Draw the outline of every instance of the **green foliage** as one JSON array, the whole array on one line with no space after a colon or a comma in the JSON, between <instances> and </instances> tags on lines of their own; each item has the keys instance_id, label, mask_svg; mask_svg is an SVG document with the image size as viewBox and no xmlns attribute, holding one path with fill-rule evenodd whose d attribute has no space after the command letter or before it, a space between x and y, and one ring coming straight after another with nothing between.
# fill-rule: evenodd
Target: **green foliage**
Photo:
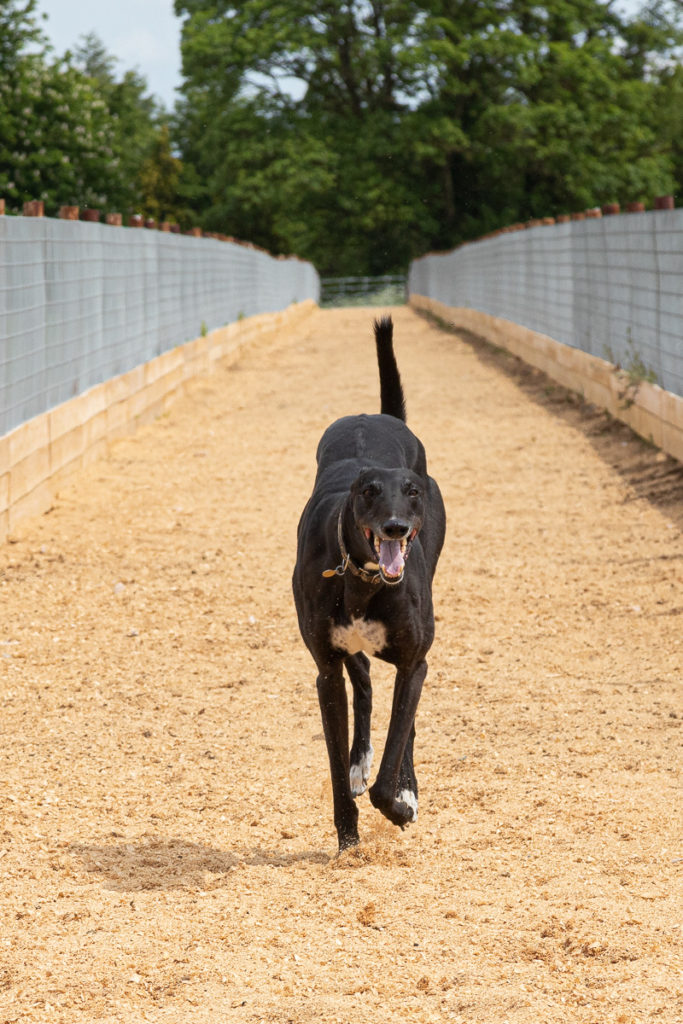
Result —
<instances>
[{"instance_id":1,"label":"green foliage","mask_svg":"<svg viewBox=\"0 0 683 1024\"><path fill-rule=\"evenodd\" d=\"M105 202L109 190L116 187L118 167L113 147L114 136L104 103L76 70L60 63L47 64L32 56L25 59L18 70L18 86L15 92L7 81L0 83L0 96L4 107L3 141L0 145L0 192L19 204L28 199L39 198L45 201L47 212L53 212L61 203L96 207Z\"/></svg>"},{"instance_id":2,"label":"green foliage","mask_svg":"<svg viewBox=\"0 0 683 1024\"><path fill-rule=\"evenodd\" d=\"M174 0L182 20L183 97L171 116L149 95L145 79L133 70L118 74L116 61L96 35L85 36L73 52L56 59L50 53L37 16L37 0L6 0L0 7L0 192L14 207L31 198L43 198L49 214L63 203L140 213L244 238L278 252L295 252L314 261L322 274L377 274L405 270L412 257L431 249L444 249L503 225L614 201L625 202L683 189L683 76L677 0L650 0L636 16L625 19L610 0L551 0L543 6L529 0L290 0Z\"/></svg>"},{"instance_id":3,"label":"green foliage","mask_svg":"<svg viewBox=\"0 0 683 1024\"><path fill-rule=\"evenodd\" d=\"M178 188L182 167L181 161L171 153L169 127L164 123L157 131L137 172L137 177L142 197L142 212L158 221L166 220L176 222L187 219L187 215L180 205L178 199Z\"/></svg>"},{"instance_id":4,"label":"green foliage","mask_svg":"<svg viewBox=\"0 0 683 1024\"><path fill-rule=\"evenodd\" d=\"M405 268L413 256L428 249L448 247L506 223L578 209L609 201L648 198L675 188L681 162L680 131L667 139L657 103L680 109L680 80L669 59L679 41L672 5L656 0L630 21L619 16L607 0L553 0L542 6L527 0L427 0L347 0L339 5L317 0L274 3L269 0L176 0L176 12L183 17L184 100L178 112L178 142L185 166L181 190L206 227L249 238L272 249L297 252L312 259L323 273L377 273Z\"/></svg>"},{"instance_id":5,"label":"green foliage","mask_svg":"<svg viewBox=\"0 0 683 1024\"><path fill-rule=\"evenodd\" d=\"M43 199L47 213L54 215L60 205L79 205L128 212L136 209L151 215L167 200L168 182L151 176L150 166L168 141L161 124L163 111L147 91L146 81L132 70L117 78L114 72L116 62L96 36L88 34L74 52L52 60L36 14L36 0L8 0L0 8L0 192L14 207L29 199ZM169 157L165 157L164 169L169 169Z\"/></svg>"},{"instance_id":6,"label":"green foliage","mask_svg":"<svg viewBox=\"0 0 683 1024\"><path fill-rule=\"evenodd\" d=\"M424 130L409 108L409 95L417 90L421 71L409 55L418 52L415 4L407 2L335 5L304 0L288 5L252 0L242 5L178 3L175 9L188 15L183 31L183 68L187 77L179 140L186 168L185 195L196 203L205 227L246 237L277 251L295 251L312 259L322 272L401 270L437 229L438 215L415 188L415 166L437 163L444 145L427 124Z\"/></svg>"},{"instance_id":7,"label":"green foliage","mask_svg":"<svg viewBox=\"0 0 683 1024\"><path fill-rule=\"evenodd\" d=\"M658 135L658 145L671 161L679 202L683 197L683 66L679 64L670 64L661 76L652 106L657 111Z\"/></svg>"},{"instance_id":8,"label":"green foliage","mask_svg":"<svg viewBox=\"0 0 683 1024\"><path fill-rule=\"evenodd\" d=\"M46 43L45 37L41 29L36 12L38 0L26 0L23 4L14 0L5 0L0 7L0 67L3 71L3 75L14 76L14 81L18 84L19 78L17 72L27 48L31 47L37 58L44 54Z\"/></svg>"},{"instance_id":9,"label":"green foliage","mask_svg":"<svg viewBox=\"0 0 683 1024\"><path fill-rule=\"evenodd\" d=\"M180 214L177 196L177 187L180 175L180 161L172 154L166 112L153 96L148 94L146 79L136 71L128 70L118 80L113 70L117 62L94 33L84 36L74 52L74 60L104 101L113 123L114 147L120 167L120 189L109 198L120 209L137 211L156 220L177 220Z\"/></svg>"}]
</instances>

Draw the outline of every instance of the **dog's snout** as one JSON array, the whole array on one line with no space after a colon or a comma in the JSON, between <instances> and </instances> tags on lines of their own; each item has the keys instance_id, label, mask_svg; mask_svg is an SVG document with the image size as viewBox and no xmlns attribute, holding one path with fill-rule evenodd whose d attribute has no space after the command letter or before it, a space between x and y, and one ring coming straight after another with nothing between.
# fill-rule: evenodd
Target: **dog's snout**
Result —
<instances>
[{"instance_id":1,"label":"dog's snout","mask_svg":"<svg viewBox=\"0 0 683 1024\"><path fill-rule=\"evenodd\" d=\"M410 524L398 519L393 518L384 522L382 529L384 536L388 539L400 539L406 536L410 529Z\"/></svg>"}]
</instances>

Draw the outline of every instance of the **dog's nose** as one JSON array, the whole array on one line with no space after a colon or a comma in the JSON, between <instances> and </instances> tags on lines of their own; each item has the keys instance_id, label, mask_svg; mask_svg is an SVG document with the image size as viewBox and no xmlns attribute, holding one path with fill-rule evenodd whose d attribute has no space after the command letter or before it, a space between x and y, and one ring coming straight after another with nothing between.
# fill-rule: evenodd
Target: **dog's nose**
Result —
<instances>
[{"instance_id":1,"label":"dog's nose","mask_svg":"<svg viewBox=\"0 0 683 1024\"><path fill-rule=\"evenodd\" d=\"M386 538L391 539L400 539L406 536L410 529L410 524L397 519L390 519L383 524L382 530Z\"/></svg>"}]
</instances>

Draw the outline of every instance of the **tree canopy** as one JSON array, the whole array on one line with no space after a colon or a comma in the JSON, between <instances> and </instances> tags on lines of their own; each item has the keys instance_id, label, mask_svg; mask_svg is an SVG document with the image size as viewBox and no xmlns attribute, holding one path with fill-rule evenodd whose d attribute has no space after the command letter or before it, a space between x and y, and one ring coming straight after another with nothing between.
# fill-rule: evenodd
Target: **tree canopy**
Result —
<instances>
[{"instance_id":1,"label":"tree canopy","mask_svg":"<svg viewBox=\"0 0 683 1024\"><path fill-rule=\"evenodd\" d=\"M43 199L47 214L54 214L61 205L77 205L158 215L160 204L155 182L150 194L145 170L168 135L166 113L148 92L145 79L136 71L127 71L118 78L115 68L117 62L93 33L83 38L73 52L53 58L36 12L36 0L9 0L0 7L0 194L16 207L28 199ZM167 204L172 211L178 196Z\"/></svg>"},{"instance_id":2,"label":"tree canopy","mask_svg":"<svg viewBox=\"0 0 683 1024\"><path fill-rule=\"evenodd\" d=\"M294 248L327 272L375 272L403 267L424 249L443 248L509 222L581 209L599 203L647 198L676 189L681 149L657 113L680 87L680 76L672 70L672 57L679 42L674 7L657 1L628 21L610 0L553 0L542 6L530 0L351 0L295 0L286 4L260 0L176 0L176 12L182 16L183 100L178 111L179 143L195 205L211 228L244 235L272 248Z\"/></svg>"},{"instance_id":3,"label":"tree canopy","mask_svg":"<svg viewBox=\"0 0 683 1024\"><path fill-rule=\"evenodd\" d=\"M413 257L427 250L446 248L512 222L680 191L683 185L683 72L681 65L680 0L652 0L630 18L612 0L408 0L242 0L174 0L182 22L183 96L170 116L150 95L138 71L117 72L117 63L96 36L85 36L72 53L52 57L36 16L36 0L9 0L0 7L0 193L16 204L27 198L44 198L49 213L62 203L100 206L193 224L311 259L323 273L377 273L405 268Z\"/></svg>"}]
</instances>

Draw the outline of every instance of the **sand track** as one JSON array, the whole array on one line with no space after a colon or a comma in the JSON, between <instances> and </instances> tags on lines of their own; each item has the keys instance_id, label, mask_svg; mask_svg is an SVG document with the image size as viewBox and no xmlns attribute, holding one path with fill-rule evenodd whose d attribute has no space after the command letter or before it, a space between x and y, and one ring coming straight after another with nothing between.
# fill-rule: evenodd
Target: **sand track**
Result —
<instances>
[{"instance_id":1,"label":"sand track","mask_svg":"<svg viewBox=\"0 0 683 1024\"><path fill-rule=\"evenodd\" d=\"M167 416L121 443L65 490L50 513L29 523L0 552L1 833L0 860L0 1022L10 1022L368 1022L457 1021L466 1024L681 1021L683 827L680 792L683 643L683 478L680 467L510 358L435 327L403 307L393 312L410 424L424 441L449 512L449 531L436 582L437 634L418 718L419 821L401 834L360 798L362 846L337 858L312 662L298 637L290 590L296 523L312 482L317 438L334 416L379 408L369 310L316 311L294 330L256 343L238 362L193 385ZM380 757L392 691L389 667L375 662L374 743Z\"/></svg>"}]
</instances>

